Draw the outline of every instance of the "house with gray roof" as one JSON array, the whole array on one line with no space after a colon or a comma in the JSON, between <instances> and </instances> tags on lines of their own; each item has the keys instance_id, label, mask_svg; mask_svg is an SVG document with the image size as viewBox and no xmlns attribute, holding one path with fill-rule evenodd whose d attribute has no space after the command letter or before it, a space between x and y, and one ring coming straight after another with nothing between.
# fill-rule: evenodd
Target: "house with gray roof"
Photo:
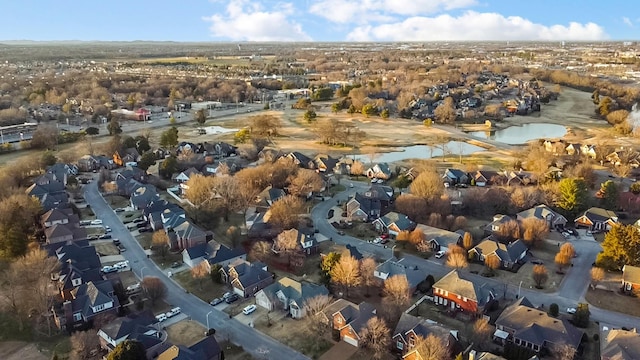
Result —
<instances>
[{"instance_id":1,"label":"house with gray roof","mask_svg":"<svg viewBox=\"0 0 640 360\"><path fill-rule=\"evenodd\" d=\"M369 178L374 178L386 180L390 178L392 174L391 170L388 164L384 162L375 165L365 171L365 175Z\"/></svg>"},{"instance_id":2,"label":"house with gray roof","mask_svg":"<svg viewBox=\"0 0 640 360\"><path fill-rule=\"evenodd\" d=\"M400 213L394 212L390 212L385 215L373 221L372 223L377 231L382 233L386 233L392 236L396 236L402 231L410 231L415 228L416 224L405 215Z\"/></svg>"},{"instance_id":3,"label":"house with gray roof","mask_svg":"<svg viewBox=\"0 0 640 360\"><path fill-rule=\"evenodd\" d=\"M120 317L115 319L109 323L102 326L97 333L101 347L109 353L118 345L126 340L134 340L140 342L144 347L149 358L152 358L153 353L166 338L166 333L155 328L153 325L157 320L151 311L147 310L139 313L130 314L125 317Z\"/></svg>"},{"instance_id":4,"label":"house with gray roof","mask_svg":"<svg viewBox=\"0 0 640 360\"><path fill-rule=\"evenodd\" d=\"M429 244L430 248L435 252L440 251L446 251L453 245L460 245L464 235L464 231L460 230L453 232L446 230L421 224L417 224L415 227L423 232L425 241Z\"/></svg>"},{"instance_id":5,"label":"house with gray roof","mask_svg":"<svg viewBox=\"0 0 640 360\"><path fill-rule=\"evenodd\" d=\"M306 282L299 282L287 277L284 277L256 293L256 304L265 308L271 311L277 309L282 309L291 314L293 318L298 319L302 318L306 315L305 306L308 300L321 295L326 296L329 294L328 290L325 286Z\"/></svg>"},{"instance_id":6,"label":"house with gray roof","mask_svg":"<svg viewBox=\"0 0 640 360\"><path fill-rule=\"evenodd\" d=\"M358 220L368 222L378 218L380 215L382 206L381 202L378 198L366 193L362 194L356 193L354 197L347 202L346 212L349 219L354 220Z\"/></svg>"},{"instance_id":7,"label":"house with gray roof","mask_svg":"<svg viewBox=\"0 0 640 360\"><path fill-rule=\"evenodd\" d=\"M54 306L53 310L55 324L62 330L70 331L91 322L92 319L101 314L117 314L120 305L111 283L108 279L103 281L91 282L83 284L79 286L71 292L72 298L63 302L60 306Z\"/></svg>"},{"instance_id":8,"label":"house with gray roof","mask_svg":"<svg viewBox=\"0 0 640 360\"><path fill-rule=\"evenodd\" d=\"M465 279L459 271L453 270L436 282L433 286L434 303L455 310L466 312L473 314L482 314L495 301L496 297L492 288L485 284L477 285L472 281Z\"/></svg>"},{"instance_id":9,"label":"house with gray roof","mask_svg":"<svg viewBox=\"0 0 640 360\"><path fill-rule=\"evenodd\" d=\"M611 229L614 225L618 223L618 217L616 213L612 211L601 208L596 207L592 207L584 212L582 215L575 219L575 225L578 227L585 227L592 231L607 231Z\"/></svg>"},{"instance_id":10,"label":"house with gray roof","mask_svg":"<svg viewBox=\"0 0 640 360\"><path fill-rule=\"evenodd\" d=\"M633 266L629 265L624 265L622 269L623 274L622 279L622 287L623 291L629 294L633 294L635 292L640 289L640 267Z\"/></svg>"},{"instance_id":11,"label":"house with gray roof","mask_svg":"<svg viewBox=\"0 0 640 360\"><path fill-rule=\"evenodd\" d=\"M203 261L207 261L210 267L216 265L225 266L238 259L246 260L246 252L241 249L232 249L213 240L208 241L208 242L184 249L182 252L184 263L193 268Z\"/></svg>"},{"instance_id":12,"label":"house with gray roof","mask_svg":"<svg viewBox=\"0 0 640 360\"><path fill-rule=\"evenodd\" d=\"M637 329L626 330L620 329L612 329L610 326L601 324L600 333L600 360L633 360L640 359L640 335Z\"/></svg>"},{"instance_id":13,"label":"house with gray roof","mask_svg":"<svg viewBox=\"0 0 640 360\"><path fill-rule=\"evenodd\" d=\"M134 191L130 193L130 203L132 207L137 210L142 210L148 206L152 202L160 198L154 185L143 185L138 187Z\"/></svg>"},{"instance_id":14,"label":"house with gray roof","mask_svg":"<svg viewBox=\"0 0 640 360\"><path fill-rule=\"evenodd\" d=\"M339 338L349 344L357 347L361 344L362 338L362 331L366 326L367 322L372 318L376 316L377 310L373 305L365 302L358 304L348 302L344 307L332 314L332 329L339 334Z\"/></svg>"},{"instance_id":15,"label":"house with gray roof","mask_svg":"<svg viewBox=\"0 0 640 360\"><path fill-rule=\"evenodd\" d=\"M564 228L567 222L566 218L560 214L554 211L546 205L541 204L532 208L519 212L516 216L516 220L522 221L529 218L533 218L546 221L550 229Z\"/></svg>"},{"instance_id":16,"label":"house with gray roof","mask_svg":"<svg viewBox=\"0 0 640 360\"><path fill-rule=\"evenodd\" d=\"M168 344L164 351L160 352L156 359L159 360L224 360L224 353L214 336L208 336L190 346L180 345L174 345Z\"/></svg>"},{"instance_id":17,"label":"house with gray roof","mask_svg":"<svg viewBox=\"0 0 640 360\"><path fill-rule=\"evenodd\" d=\"M493 221L488 224L484 227L484 231L485 235L489 235L500 232L502 228L503 225L513 220L515 220L514 219L507 215L497 214L493 216Z\"/></svg>"},{"instance_id":18,"label":"house with gray roof","mask_svg":"<svg viewBox=\"0 0 640 360\"><path fill-rule=\"evenodd\" d=\"M393 276L401 276L405 277L409 285L411 294L413 293L417 287L419 283L426 279L427 274L423 271L416 267L407 266L403 263L403 259L398 260L394 256L377 266L374 272L374 276L382 282Z\"/></svg>"},{"instance_id":19,"label":"house with gray roof","mask_svg":"<svg viewBox=\"0 0 640 360\"><path fill-rule=\"evenodd\" d=\"M274 188L270 185L262 191L256 198L256 206L259 208L268 209L273 203L286 195L285 190L278 188Z\"/></svg>"},{"instance_id":20,"label":"house with gray roof","mask_svg":"<svg viewBox=\"0 0 640 360\"><path fill-rule=\"evenodd\" d=\"M461 184L469 184L471 179L468 173L459 169L449 168L445 170L443 177L444 182L448 183L452 185Z\"/></svg>"},{"instance_id":21,"label":"house with gray roof","mask_svg":"<svg viewBox=\"0 0 640 360\"><path fill-rule=\"evenodd\" d=\"M241 296L246 298L252 296L273 282L273 274L268 271L266 264L258 262L251 263L241 258L237 258L227 265L221 267L220 272L222 281L231 285L234 292Z\"/></svg>"},{"instance_id":22,"label":"house with gray roof","mask_svg":"<svg viewBox=\"0 0 640 360\"><path fill-rule=\"evenodd\" d=\"M505 269L513 269L517 264L521 263L526 256L528 249L522 240L517 240L508 244L505 244L493 239L487 238L482 241L468 251L469 258L483 263L488 256L496 256L500 261L501 267Z\"/></svg>"},{"instance_id":23,"label":"house with gray roof","mask_svg":"<svg viewBox=\"0 0 640 360\"><path fill-rule=\"evenodd\" d=\"M453 357L464 350L458 340L458 331L450 330L445 328L440 324L433 321L411 315L403 312L392 335L392 346L398 355L403 356L411 352L415 347L416 340L418 336L425 338L430 335L437 336L445 341L449 355Z\"/></svg>"},{"instance_id":24,"label":"house with gray roof","mask_svg":"<svg viewBox=\"0 0 640 360\"><path fill-rule=\"evenodd\" d=\"M538 352L542 351L543 349L552 350L554 346L565 344L578 349L585 333L571 324L565 318L556 318L551 316L545 311L536 309L524 296L505 309L496 321L496 330L494 334L494 338L505 343L512 343L518 346Z\"/></svg>"}]
</instances>

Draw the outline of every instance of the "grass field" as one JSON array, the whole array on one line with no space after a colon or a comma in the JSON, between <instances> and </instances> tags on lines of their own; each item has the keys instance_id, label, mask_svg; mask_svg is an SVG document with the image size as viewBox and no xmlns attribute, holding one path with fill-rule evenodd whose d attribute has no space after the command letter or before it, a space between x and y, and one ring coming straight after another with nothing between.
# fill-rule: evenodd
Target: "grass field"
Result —
<instances>
[{"instance_id":1,"label":"grass field","mask_svg":"<svg viewBox=\"0 0 640 360\"><path fill-rule=\"evenodd\" d=\"M182 287L202 300L209 303L212 299L220 297L227 291L224 285L212 281L210 277L199 280L192 277L190 271L183 271L174 275L173 279L179 283Z\"/></svg>"},{"instance_id":2,"label":"grass field","mask_svg":"<svg viewBox=\"0 0 640 360\"><path fill-rule=\"evenodd\" d=\"M190 320L182 320L166 328L168 336L168 340L172 343L176 345L181 345L190 346L204 338L204 333L206 329L198 323L194 321Z\"/></svg>"},{"instance_id":3,"label":"grass field","mask_svg":"<svg viewBox=\"0 0 640 360\"><path fill-rule=\"evenodd\" d=\"M265 315L257 318L254 324L258 330L280 342L304 354L313 359L317 359L328 350L332 347L334 343L328 339L328 337L319 336L311 331L303 320L298 320L286 317L281 314L271 314L271 326L269 326L269 321ZM296 331L291 331L291 329L296 329Z\"/></svg>"}]
</instances>

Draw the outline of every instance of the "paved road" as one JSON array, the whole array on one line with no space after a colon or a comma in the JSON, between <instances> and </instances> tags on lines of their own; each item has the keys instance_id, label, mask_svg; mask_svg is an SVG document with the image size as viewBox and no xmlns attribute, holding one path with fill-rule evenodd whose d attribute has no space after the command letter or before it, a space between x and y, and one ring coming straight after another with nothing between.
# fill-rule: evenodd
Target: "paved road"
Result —
<instances>
[{"instance_id":1,"label":"paved road","mask_svg":"<svg viewBox=\"0 0 640 360\"><path fill-rule=\"evenodd\" d=\"M165 272L160 269L146 256L145 252L99 193L96 180L84 187L84 197L98 218L103 220L103 225L111 226L113 238L119 238L128 251L122 254L129 263L133 272L138 275L142 273L146 276L153 276L161 278L166 285L168 290L166 301L172 306L180 306L183 313L207 327L207 314L210 327L217 329L217 335L228 336L233 343L241 346L248 352L261 359L309 359L307 357L238 321L230 319L227 314L213 307L191 294L187 294L179 285L169 278Z\"/></svg>"},{"instance_id":2,"label":"paved road","mask_svg":"<svg viewBox=\"0 0 640 360\"><path fill-rule=\"evenodd\" d=\"M526 296L531 302L537 305L546 304L547 309L551 303L557 303L562 311L569 307L575 307L579 301L584 301L584 297L590 278L590 269L601 246L596 241L582 240L574 240L573 243L579 256L574 259L574 266L568 270L558 291L554 293L544 293L511 285L507 285L497 280L468 273L464 275L478 285L485 284L493 289L494 293L500 298L505 295L510 298L514 298L519 292L521 296ZM353 183L353 188L348 187L345 191L328 200L321 202L313 208L311 215L315 226L323 235L330 237L338 244L349 244L357 247L361 252L373 254L380 259L388 259L392 254L392 249L382 247L347 235L343 236L339 235L336 230L327 220L328 211L339 202L343 203L357 191L364 191L370 187L369 183L343 180L343 184ZM621 327L634 328L640 327L640 318L598 308L590 304L591 320L604 322ZM402 259L403 263L408 266L417 268L427 274L431 274L436 278L442 277L451 270L442 264L440 260L427 260L411 255L405 254Z\"/></svg>"}]
</instances>

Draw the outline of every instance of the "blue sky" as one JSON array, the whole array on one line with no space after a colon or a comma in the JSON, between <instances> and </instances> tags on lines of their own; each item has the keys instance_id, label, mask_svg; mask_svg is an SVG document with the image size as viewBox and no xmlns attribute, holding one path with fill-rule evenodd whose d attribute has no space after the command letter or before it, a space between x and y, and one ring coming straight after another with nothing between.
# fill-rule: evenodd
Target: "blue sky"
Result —
<instances>
[{"instance_id":1,"label":"blue sky","mask_svg":"<svg viewBox=\"0 0 640 360\"><path fill-rule=\"evenodd\" d=\"M520 0L233 0L116 0L107 1L53 0L5 0L3 6L4 19L0 24L0 40L93 40L116 41L142 40L179 41L361 41L536 40L558 41L567 40L640 40L640 14L630 0L583 0L579 1L551 0L524 1Z\"/></svg>"}]
</instances>

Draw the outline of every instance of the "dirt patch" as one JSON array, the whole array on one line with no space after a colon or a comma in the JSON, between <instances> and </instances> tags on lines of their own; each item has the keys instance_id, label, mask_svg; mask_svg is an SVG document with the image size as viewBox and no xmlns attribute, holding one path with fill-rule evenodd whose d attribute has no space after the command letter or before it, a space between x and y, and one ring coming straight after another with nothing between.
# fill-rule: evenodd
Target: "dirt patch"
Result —
<instances>
[{"instance_id":1,"label":"dirt patch","mask_svg":"<svg viewBox=\"0 0 640 360\"><path fill-rule=\"evenodd\" d=\"M588 289L585 298L587 302L597 307L607 310L626 314L634 316L640 316L640 299L636 297L622 294L617 291L613 291L600 289Z\"/></svg>"},{"instance_id":2,"label":"dirt patch","mask_svg":"<svg viewBox=\"0 0 640 360\"><path fill-rule=\"evenodd\" d=\"M121 253L120 252L116 246L115 246L111 240L106 240L102 241L95 241L90 244L96 247L96 252L101 256L105 256L118 255Z\"/></svg>"},{"instance_id":3,"label":"dirt patch","mask_svg":"<svg viewBox=\"0 0 640 360\"><path fill-rule=\"evenodd\" d=\"M122 208L130 206L130 200L127 198L122 196L116 195L109 195L105 196L105 198L106 202L114 209L118 208Z\"/></svg>"},{"instance_id":4,"label":"dirt patch","mask_svg":"<svg viewBox=\"0 0 640 360\"><path fill-rule=\"evenodd\" d=\"M308 356L313 359L317 359L333 346L334 342L328 339L329 335L323 336L319 336L310 329L305 320L296 320L291 318L285 317L283 312L278 312L269 314L271 326L269 326L269 321L266 314L255 319L254 324L258 330L280 342ZM291 331L291 329L296 329L296 331Z\"/></svg>"},{"instance_id":5,"label":"dirt patch","mask_svg":"<svg viewBox=\"0 0 640 360\"><path fill-rule=\"evenodd\" d=\"M168 340L172 343L176 345L181 345L190 346L199 341L204 337L204 333L206 329L196 322L191 320L184 320L167 327L166 329L168 336Z\"/></svg>"},{"instance_id":6,"label":"dirt patch","mask_svg":"<svg viewBox=\"0 0 640 360\"><path fill-rule=\"evenodd\" d=\"M6 342L0 342L0 354L2 354L2 359L7 360L45 360L49 359L49 356L45 356L38 348L35 344L31 343L12 341Z\"/></svg>"}]
</instances>

